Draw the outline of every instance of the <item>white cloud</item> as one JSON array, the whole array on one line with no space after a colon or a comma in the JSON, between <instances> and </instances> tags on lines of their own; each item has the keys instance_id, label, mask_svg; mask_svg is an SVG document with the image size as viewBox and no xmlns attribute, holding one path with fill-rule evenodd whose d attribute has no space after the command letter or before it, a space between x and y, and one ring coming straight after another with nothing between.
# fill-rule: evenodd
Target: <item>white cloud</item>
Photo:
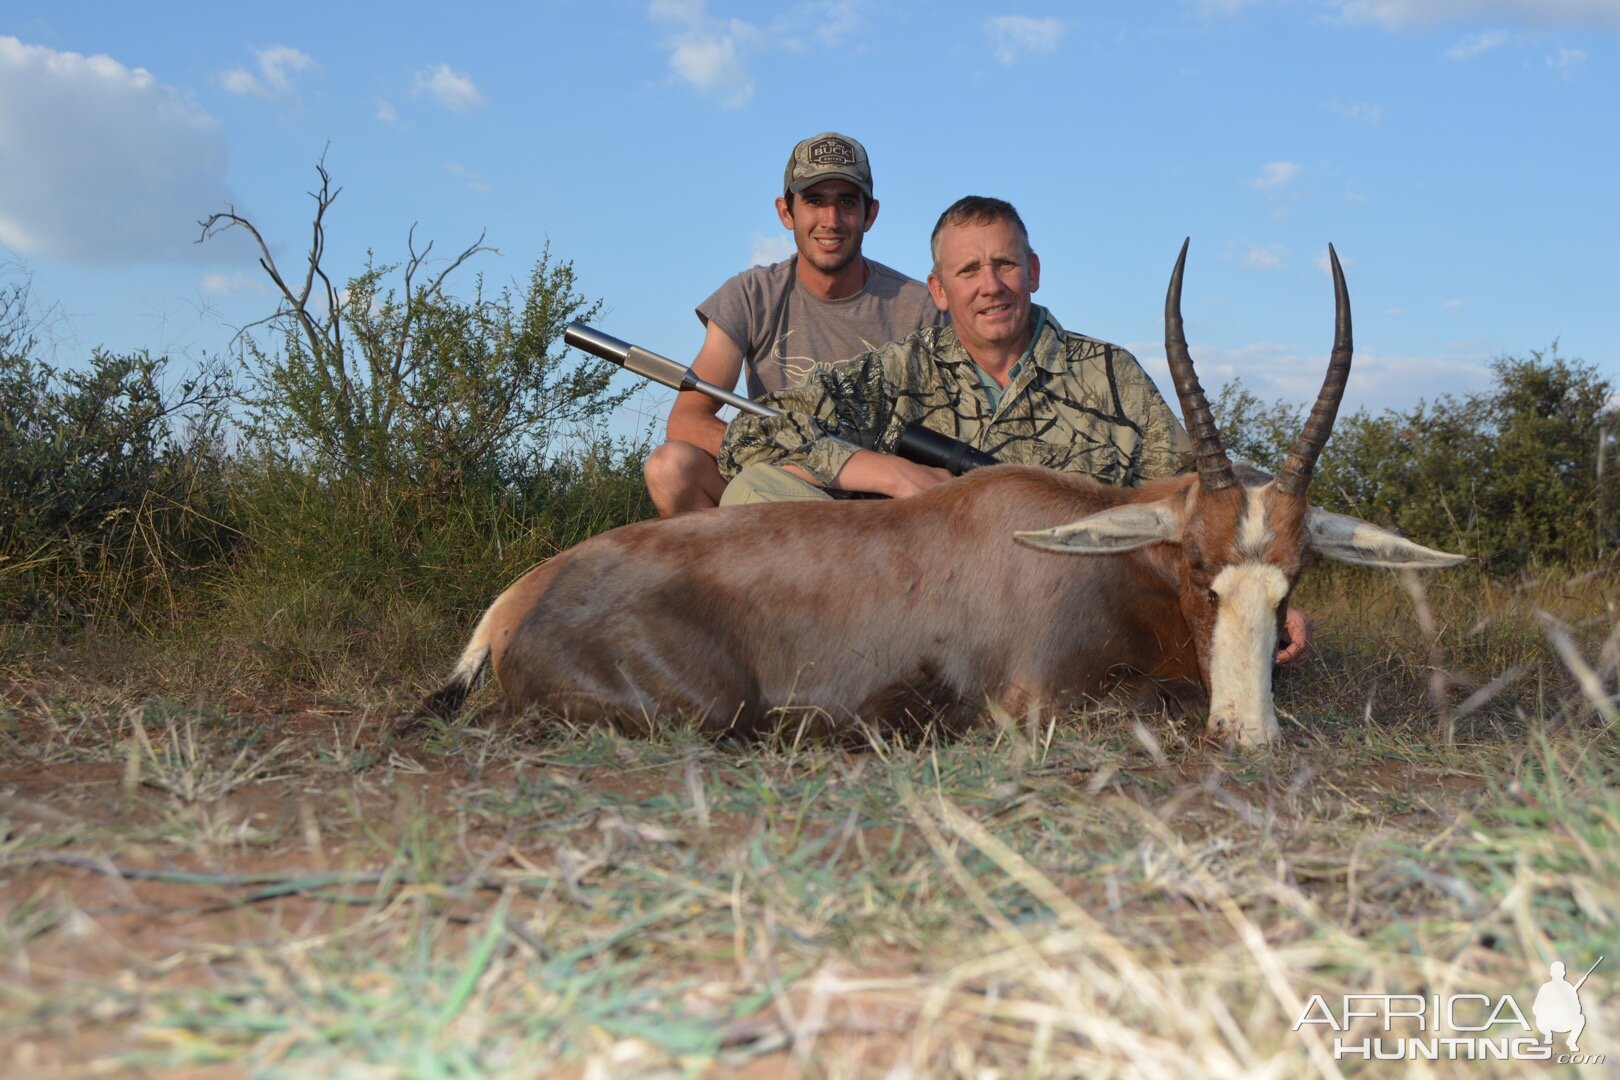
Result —
<instances>
[{"instance_id":1,"label":"white cloud","mask_svg":"<svg viewBox=\"0 0 1620 1080\"><path fill-rule=\"evenodd\" d=\"M806 12L816 23L814 35L821 43L828 45L838 45L856 34L864 26L861 14L862 0L811 0L803 5Z\"/></svg>"},{"instance_id":2,"label":"white cloud","mask_svg":"<svg viewBox=\"0 0 1620 1080\"><path fill-rule=\"evenodd\" d=\"M1447 58L1458 61L1467 60L1493 50L1507 43L1509 35L1501 30L1472 34L1461 39L1445 51Z\"/></svg>"},{"instance_id":3,"label":"white cloud","mask_svg":"<svg viewBox=\"0 0 1620 1080\"><path fill-rule=\"evenodd\" d=\"M1379 25L1389 29L1437 25L1451 22L1495 19L1541 27L1620 27L1620 5L1611 0L1332 0L1341 18L1350 23Z\"/></svg>"},{"instance_id":4,"label":"white cloud","mask_svg":"<svg viewBox=\"0 0 1620 1080\"><path fill-rule=\"evenodd\" d=\"M1239 14L1247 8L1257 6L1262 0L1196 0L1195 4L1200 14L1213 17L1230 17Z\"/></svg>"},{"instance_id":5,"label":"white cloud","mask_svg":"<svg viewBox=\"0 0 1620 1080\"><path fill-rule=\"evenodd\" d=\"M751 265L767 265L782 261L795 253L795 243L792 234L784 231L779 233L768 235L755 232L751 239L749 260Z\"/></svg>"},{"instance_id":6,"label":"white cloud","mask_svg":"<svg viewBox=\"0 0 1620 1080\"><path fill-rule=\"evenodd\" d=\"M1332 272L1328 252L1324 250L1315 256L1314 263L1323 275L1331 280ZM1355 259L1348 257L1340 256L1340 265L1348 277L1355 266Z\"/></svg>"},{"instance_id":7,"label":"white cloud","mask_svg":"<svg viewBox=\"0 0 1620 1080\"><path fill-rule=\"evenodd\" d=\"M802 0L764 26L741 19L712 17L704 0L651 0L646 11L649 19L668 28L662 44L669 52L669 62L674 78L734 109L750 102L756 89L756 81L751 64L759 55L774 52L806 53L815 49L842 45L857 34L863 24L861 12L865 0Z\"/></svg>"},{"instance_id":8,"label":"white cloud","mask_svg":"<svg viewBox=\"0 0 1620 1080\"><path fill-rule=\"evenodd\" d=\"M1262 190L1276 190L1285 187L1293 181L1300 173L1300 167L1297 163L1283 161L1281 162L1270 162L1263 165L1258 176L1249 181L1252 186Z\"/></svg>"},{"instance_id":9,"label":"white cloud","mask_svg":"<svg viewBox=\"0 0 1620 1080\"><path fill-rule=\"evenodd\" d=\"M476 176L459 163L450 162L443 165L444 171L462 181L469 190L477 194L486 194L490 191L488 184L482 179Z\"/></svg>"},{"instance_id":10,"label":"white cloud","mask_svg":"<svg viewBox=\"0 0 1620 1080\"><path fill-rule=\"evenodd\" d=\"M1056 51L1064 31L1063 23L1057 18L1038 19L1019 15L988 17L983 24L986 36L993 42L995 58L1003 64L1013 65L1027 54L1048 54Z\"/></svg>"},{"instance_id":11,"label":"white cloud","mask_svg":"<svg viewBox=\"0 0 1620 1080\"><path fill-rule=\"evenodd\" d=\"M218 122L179 90L163 84L142 68L130 68L106 55L89 56L26 44L14 37L0 36L0 151L8 165L0 168L0 241L27 255L81 264L111 265L150 260L223 261L246 249L227 236L198 246L198 220L234 201L226 180L227 142Z\"/></svg>"},{"instance_id":12,"label":"white cloud","mask_svg":"<svg viewBox=\"0 0 1620 1080\"><path fill-rule=\"evenodd\" d=\"M1549 55L1546 59L1546 63L1549 68L1566 79L1572 79L1587 60L1587 52L1578 49L1560 48L1556 53Z\"/></svg>"},{"instance_id":13,"label":"white cloud","mask_svg":"<svg viewBox=\"0 0 1620 1080\"><path fill-rule=\"evenodd\" d=\"M228 69L218 75L222 87L232 94L254 94L260 92L261 88L258 80L253 73L242 67Z\"/></svg>"},{"instance_id":14,"label":"white cloud","mask_svg":"<svg viewBox=\"0 0 1620 1080\"><path fill-rule=\"evenodd\" d=\"M1443 305L1444 309L1448 311L1454 311L1461 310L1466 306L1464 300L1452 298L1445 301Z\"/></svg>"},{"instance_id":15,"label":"white cloud","mask_svg":"<svg viewBox=\"0 0 1620 1080\"><path fill-rule=\"evenodd\" d=\"M261 295L268 294L268 287L259 276L240 271L229 273L205 273L199 284L200 291L208 295L224 297L241 291L245 289Z\"/></svg>"},{"instance_id":16,"label":"white cloud","mask_svg":"<svg viewBox=\"0 0 1620 1080\"><path fill-rule=\"evenodd\" d=\"M378 105L375 116L383 124L394 125L399 124L399 118L396 110L393 105L387 102L383 102Z\"/></svg>"},{"instance_id":17,"label":"white cloud","mask_svg":"<svg viewBox=\"0 0 1620 1080\"><path fill-rule=\"evenodd\" d=\"M704 0L653 0L648 9L649 18L675 27L665 42L670 51L670 67L678 79L734 108L746 104L753 96L756 84L752 73L744 61L744 54L765 42L765 36L755 25L738 19L722 20L709 17Z\"/></svg>"},{"instance_id":18,"label":"white cloud","mask_svg":"<svg viewBox=\"0 0 1620 1080\"><path fill-rule=\"evenodd\" d=\"M648 7L648 15L652 18L695 25L707 19L706 0L651 0Z\"/></svg>"},{"instance_id":19,"label":"white cloud","mask_svg":"<svg viewBox=\"0 0 1620 1080\"><path fill-rule=\"evenodd\" d=\"M1252 246L1242 259L1243 265L1261 269L1276 269L1281 267L1283 262L1282 256L1283 252L1276 244L1268 248Z\"/></svg>"},{"instance_id":20,"label":"white cloud","mask_svg":"<svg viewBox=\"0 0 1620 1080\"><path fill-rule=\"evenodd\" d=\"M1331 111L1345 121L1355 126L1376 127L1381 126L1382 116L1381 106L1373 103L1356 101L1346 102L1336 100L1328 104Z\"/></svg>"},{"instance_id":21,"label":"white cloud","mask_svg":"<svg viewBox=\"0 0 1620 1080\"><path fill-rule=\"evenodd\" d=\"M1447 393L1467 393L1490 385L1489 358L1461 346L1456 352L1419 356L1379 353L1364 346L1357 349L1340 416L1365 408L1376 415L1390 409L1404 410ZM1264 341L1229 347L1193 342L1191 351L1201 381L1212 400L1225 384L1237 378L1263 402L1278 401L1306 408L1315 399L1327 368L1327 351L1277 342ZM1162 341L1124 342L1161 387L1171 386Z\"/></svg>"},{"instance_id":22,"label":"white cloud","mask_svg":"<svg viewBox=\"0 0 1620 1080\"><path fill-rule=\"evenodd\" d=\"M298 49L290 46L276 45L253 50L257 61L258 73L240 67L229 69L218 76L220 83L227 91L237 94L250 94L268 99L287 96L293 92L294 75L316 67L312 58Z\"/></svg>"},{"instance_id":23,"label":"white cloud","mask_svg":"<svg viewBox=\"0 0 1620 1080\"><path fill-rule=\"evenodd\" d=\"M746 103L754 93L755 83L752 75L743 64L738 54L739 34L725 33L718 35L688 35L676 43L670 58L671 67L679 78L702 90L715 92L727 105L738 106Z\"/></svg>"},{"instance_id":24,"label":"white cloud","mask_svg":"<svg viewBox=\"0 0 1620 1080\"><path fill-rule=\"evenodd\" d=\"M465 112L485 103L485 99L471 78L441 63L416 75L412 91L417 95L429 95L445 107L456 112Z\"/></svg>"},{"instance_id":25,"label":"white cloud","mask_svg":"<svg viewBox=\"0 0 1620 1080\"><path fill-rule=\"evenodd\" d=\"M1484 389L1492 383L1489 357L1464 346L1455 346L1453 351L1430 355L1406 355L1383 353L1365 347L1357 348L1341 415L1365 407L1375 415L1389 409L1408 410L1421 401L1432 402L1445 394L1460 395ZM1290 399L1306 405L1314 396L1317 388L1312 386L1303 394ZM1313 373L1319 386L1326 365L1324 355ZM1313 360L1302 360L1302 367L1308 371Z\"/></svg>"},{"instance_id":26,"label":"white cloud","mask_svg":"<svg viewBox=\"0 0 1620 1080\"><path fill-rule=\"evenodd\" d=\"M291 88L291 74L302 71L313 66L313 60L306 54L296 48L288 46L272 46L262 50L254 50L266 83L281 93Z\"/></svg>"}]
</instances>

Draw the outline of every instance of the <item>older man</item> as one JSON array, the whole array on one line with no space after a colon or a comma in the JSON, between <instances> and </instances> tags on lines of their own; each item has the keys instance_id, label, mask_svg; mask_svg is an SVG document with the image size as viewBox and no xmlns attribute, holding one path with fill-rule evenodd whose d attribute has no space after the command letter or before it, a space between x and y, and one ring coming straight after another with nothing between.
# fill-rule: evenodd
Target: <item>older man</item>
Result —
<instances>
[{"instance_id":1,"label":"older man","mask_svg":"<svg viewBox=\"0 0 1620 1080\"><path fill-rule=\"evenodd\" d=\"M828 131L799 142L790 154L776 211L783 226L793 232L796 251L789 259L769 266L756 266L732 277L696 309L707 335L691 369L703 380L731 389L745 370L750 397L800 383L809 373L944 320L921 283L862 255L863 238L879 215L869 159L863 145L848 136ZM725 486L715 461L726 426L717 417L718 403L702 394L679 394L667 421L668 441L650 454L643 472L653 502L662 516L716 505Z\"/></svg>"},{"instance_id":2,"label":"older man","mask_svg":"<svg viewBox=\"0 0 1620 1080\"><path fill-rule=\"evenodd\" d=\"M768 395L762 401L781 411L780 417L739 416L727 431L719 458L721 472L730 478L721 505L865 492L902 498L948 480L948 472L902 459L891 453L903 427L916 421L1011 463L1025 463L1089 474L1109 484L1130 485L1183 471L1192 459L1188 436L1151 380L1128 350L1063 329L1049 311L1031 301L1040 279L1040 263L1017 211L1003 200L968 195L943 212L932 235L933 268L926 282L936 307L951 314L951 326L924 329L819 373L797 388ZM1290 610L1289 645L1277 657L1285 663L1302 653L1308 628L1303 617Z\"/></svg>"}]
</instances>

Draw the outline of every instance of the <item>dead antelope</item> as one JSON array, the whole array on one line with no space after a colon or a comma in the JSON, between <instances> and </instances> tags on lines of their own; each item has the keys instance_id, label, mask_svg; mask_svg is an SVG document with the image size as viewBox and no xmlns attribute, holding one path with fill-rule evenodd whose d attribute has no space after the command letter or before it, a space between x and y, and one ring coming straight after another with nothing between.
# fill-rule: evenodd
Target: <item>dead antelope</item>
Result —
<instances>
[{"instance_id":1,"label":"dead antelope","mask_svg":"<svg viewBox=\"0 0 1620 1080\"><path fill-rule=\"evenodd\" d=\"M1312 469L1331 431L1351 363L1350 308L1342 270L1331 248L1337 329L1325 383L1278 477L1230 463L1188 352L1179 308L1185 244L1166 295L1166 348L1183 416L1194 446L1198 472L1127 489L1031 466L990 466L904 500L754 504L637 523L591 538L531 571L500 595L480 620L448 683L421 703L423 712L449 717L491 666L512 711L533 706L578 720L639 723L661 714L695 717L709 730L751 732L798 715L831 732L922 718L949 723L980 714L993 701L1020 715L1029 707L1061 708L1105 697L1128 681L1193 683L1208 693L1210 734L1237 744L1260 744L1278 735L1271 690L1272 661L1285 602L1310 553L1369 567L1442 567L1463 558L1423 547L1367 522L1312 508L1305 498Z\"/></svg>"}]
</instances>

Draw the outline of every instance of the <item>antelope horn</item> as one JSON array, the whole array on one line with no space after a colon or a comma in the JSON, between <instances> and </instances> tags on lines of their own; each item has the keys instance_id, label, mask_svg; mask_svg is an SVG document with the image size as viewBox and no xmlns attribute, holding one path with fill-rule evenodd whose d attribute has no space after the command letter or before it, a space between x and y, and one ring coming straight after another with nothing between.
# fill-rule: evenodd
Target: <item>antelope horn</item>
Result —
<instances>
[{"instance_id":1,"label":"antelope horn","mask_svg":"<svg viewBox=\"0 0 1620 1080\"><path fill-rule=\"evenodd\" d=\"M1277 484L1280 490L1292 495L1303 495L1307 489L1314 466L1331 433L1346 384L1351 365L1352 345L1351 316L1346 283L1336 253L1330 243L1329 251L1336 301L1336 325L1334 343L1323 386L1302 431L1278 475Z\"/></svg>"},{"instance_id":2,"label":"antelope horn","mask_svg":"<svg viewBox=\"0 0 1620 1080\"><path fill-rule=\"evenodd\" d=\"M1223 445L1204 391L1197 378L1185 338L1180 303L1183 271L1190 238L1184 242L1171 279L1165 305L1165 342L1168 363L1182 411L1183 419L1192 443L1202 489L1212 492L1233 486L1236 482L1232 466Z\"/></svg>"}]
</instances>

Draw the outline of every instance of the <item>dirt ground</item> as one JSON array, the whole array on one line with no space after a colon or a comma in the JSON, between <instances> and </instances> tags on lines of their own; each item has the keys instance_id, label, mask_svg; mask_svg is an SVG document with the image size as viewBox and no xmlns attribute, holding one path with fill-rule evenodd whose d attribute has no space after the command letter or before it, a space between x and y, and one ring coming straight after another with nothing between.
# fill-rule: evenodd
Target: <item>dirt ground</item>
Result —
<instances>
[{"instance_id":1,"label":"dirt ground","mask_svg":"<svg viewBox=\"0 0 1620 1080\"><path fill-rule=\"evenodd\" d=\"M1165 722L1109 718L1090 728L1009 730L938 747L726 747L680 735L635 740L597 732L536 733L486 710L465 726L393 738L387 708L330 702L176 704L113 697L75 705L15 702L2 730L9 752L0 773L0 1055L17 1075L887 1075L899 1065L917 1074L1135 1072L1132 1064L1233 1075L1331 1071L1285 1021L1307 987L1421 982L1412 941L1487 981L1519 979L1527 941L1596 942L1614 904L1619 825L1572 833L1591 855L1538 870L1553 913L1514 911L1473 847L1538 843L1497 810L1541 806L1556 785L1608 784L1595 812L1610 813L1611 774L1541 763L1538 790L1511 790L1538 751L1529 735L1445 749L1426 734L1288 728L1288 748L1262 758L1223 756ZM1209 994L1241 1010L1223 1021Z\"/></svg>"}]
</instances>

